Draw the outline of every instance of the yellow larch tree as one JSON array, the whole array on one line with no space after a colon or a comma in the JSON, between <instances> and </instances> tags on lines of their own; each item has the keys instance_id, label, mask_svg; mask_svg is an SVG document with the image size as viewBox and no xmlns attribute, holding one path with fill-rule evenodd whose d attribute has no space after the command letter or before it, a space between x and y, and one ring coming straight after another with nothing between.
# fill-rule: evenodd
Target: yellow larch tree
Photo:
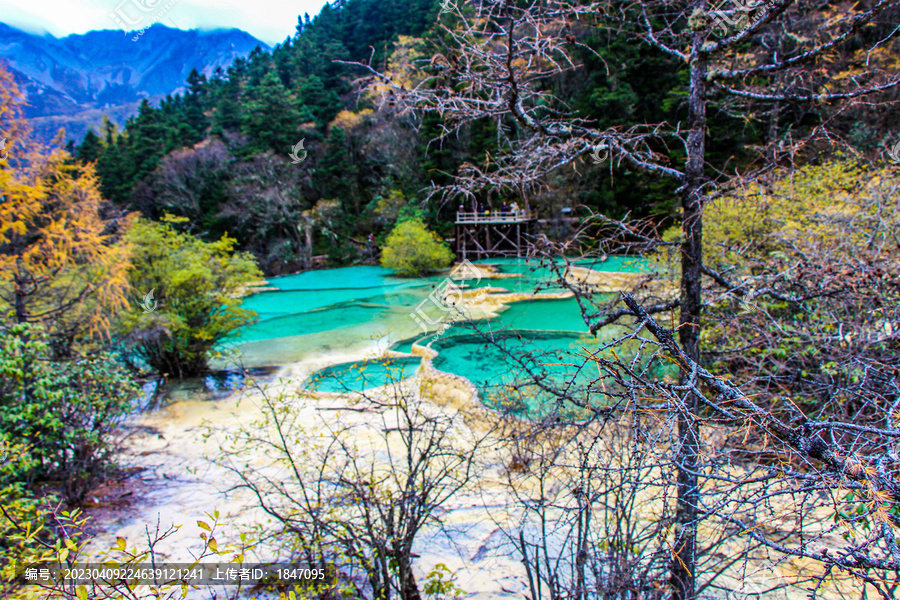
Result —
<instances>
[{"instance_id":1,"label":"yellow larch tree","mask_svg":"<svg viewBox=\"0 0 900 600\"><path fill-rule=\"evenodd\" d=\"M9 73L0 66L0 87L8 90L0 96L0 127L15 134L16 156L0 161L0 311L5 322L40 323L47 327L57 353L66 354L74 343L106 334L112 314L126 305L128 249L121 239L131 219L124 215L110 221L102 217L103 201L93 166L78 165L66 151L48 149L30 138L28 126L21 116L21 107L24 101Z\"/></svg>"}]
</instances>

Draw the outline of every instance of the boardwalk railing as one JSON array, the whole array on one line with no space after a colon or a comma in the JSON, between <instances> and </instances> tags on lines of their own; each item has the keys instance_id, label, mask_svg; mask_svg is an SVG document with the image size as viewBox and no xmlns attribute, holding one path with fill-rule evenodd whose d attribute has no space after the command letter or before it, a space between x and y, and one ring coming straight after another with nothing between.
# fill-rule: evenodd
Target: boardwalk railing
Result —
<instances>
[{"instance_id":1,"label":"boardwalk railing","mask_svg":"<svg viewBox=\"0 0 900 600\"><path fill-rule=\"evenodd\" d=\"M489 213L483 212L457 212L456 223L520 223L529 221L537 218L535 213L523 210L505 212L493 211Z\"/></svg>"}]
</instances>

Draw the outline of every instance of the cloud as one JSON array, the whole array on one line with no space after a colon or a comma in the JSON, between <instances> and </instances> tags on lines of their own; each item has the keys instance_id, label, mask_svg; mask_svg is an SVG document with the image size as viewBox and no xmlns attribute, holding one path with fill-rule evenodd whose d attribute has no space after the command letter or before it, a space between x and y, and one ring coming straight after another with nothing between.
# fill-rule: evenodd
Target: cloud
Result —
<instances>
[{"instance_id":1,"label":"cloud","mask_svg":"<svg viewBox=\"0 0 900 600\"><path fill-rule=\"evenodd\" d=\"M270 45L279 43L294 34L298 16L306 12L312 16L319 12L325 0L205 0L177 0L161 21L165 26L188 29L240 28ZM123 0L29 0L0 0L0 13L2 20L12 26L36 33L48 32L57 37L75 33L80 34L92 30L119 28L109 14L116 10Z\"/></svg>"}]
</instances>

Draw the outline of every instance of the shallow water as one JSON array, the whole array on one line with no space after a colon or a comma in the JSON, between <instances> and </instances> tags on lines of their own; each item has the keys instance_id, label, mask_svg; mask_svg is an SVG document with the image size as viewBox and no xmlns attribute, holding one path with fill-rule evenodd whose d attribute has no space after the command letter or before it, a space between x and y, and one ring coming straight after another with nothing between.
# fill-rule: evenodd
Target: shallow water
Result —
<instances>
[{"instance_id":1,"label":"shallow water","mask_svg":"<svg viewBox=\"0 0 900 600\"><path fill-rule=\"evenodd\" d=\"M394 277L389 270L375 266L361 266L308 272L271 279L268 285L274 289L249 296L243 304L260 315L257 322L242 328L219 348L223 353L216 366L237 365L248 367L296 363L334 352L351 352L363 350L411 352L412 343L429 344L441 354L433 363L437 369L465 377L479 387L482 401L493 408L514 410L519 415L536 417L545 415L556 406L549 395L538 387L519 363L524 352L529 370L549 376L556 385L565 384L592 402L604 402L588 391L598 369L582 356L599 342L588 334L578 303L573 299L542 299L514 301L502 307L496 316L474 322L457 322L441 333L434 326L426 333L410 315L447 275L408 279ZM336 365L322 370L309 385L323 392L357 391L386 384L391 380L412 375L419 362L415 359L388 366L375 362ZM500 273L519 274L513 278L486 278L465 281L472 289L492 287L514 292L559 291L554 281L558 275L548 266L513 258L496 258L475 263L495 266ZM654 267L645 260L611 256L603 261L578 261L578 265L607 271L648 272ZM503 341L503 350L485 341L485 334Z\"/></svg>"},{"instance_id":2,"label":"shallow water","mask_svg":"<svg viewBox=\"0 0 900 600\"><path fill-rule=\"evenodd\" d=\"M327 367L310 376L304 383L304 388L315 391L339 393L356 392L393 383L397 383L415 374L421 363L421 358L396 358L344 363Z\"/></svg>"},{"instance_id":3,"label":"shallow water","mask_svg":"<svg viewBox=\"0 0 900 600\"><path fill-rule=\"evenodd\" d=\"M220 362L234 361L246 366L291 363L314 358L324 353L371 348L374 340L377 348L409 353L414 342L430 345L441 354L433 364L438 369L465 377L480 387L482 401L498 409L511 408L521 415L541 416L553 408L548 395L542 392L508 353L519 355L529 351L527 363L531 369L548 374L557 384L565 381L585 392L597 370L576 370L572 365L584 365L585 359L578 356L598 343L587 334L580 308L574 299L547 299L514 301L501 309L498 315L475 323L455 323L442 333L423 331L410 314L445 277L441 275L415 279L395 278L386 268L363 266L309 272L271 279L268 286L276 288L247 298L244 306L259 313L259 321L243 328L221 347L229 352ZM327 392L358 391L412 375L418 365L418 358L386 365L376 361L330 366L315 374L307 387ZM495 266L499 272L519 274L516 278L487 278L465 282L473 288L495 287L512 292L559 291L552 268L520 259L498 258L476 262ZM580 261L578 265L611 271L649 271L653 266L641 259L611 257L603 261ZM505 351L485 342L485 333L503 340Z\"/></svg>"},{"instance_id":4,"label":"shallow water","mask_svg":"<svg viewBox=\"0 0 900 600\"><path fill-rule=\"evenodd\" d=\"M597 402L587 391L597 372L589 368L590 362L583 357L595 343L590 336L576 333L507 330L488 338L478 333L442 337L430 346L440 354L433 361L434 368L465 377L479 388L479 395L484 403L494 409L511 411L521 416L540 417L556 408L569 409L574 407L557 405L554 397L536 384L532 374L545 378L543 384L555 386L568 385L570 393Z\"/></svg>"},{"instance_id":5,"label":"shallow water","mask_svg":"<svg viewBox=\"0 0 900 600\"><path fill-rule=\"evenodd\" d=\"M592 348L596 348L596 340L589 335L570 332L504 329L492 333L485 330L475 332L467 325L454 326L445 334L416 339L416 343L426 345L439 353L432 363L436 369L464 377L477 386L481 400L491 408L511 411L522 417L542 417L556 408L573 408L559 405L552 394L547 393L535 384L532 374L545 378L545 385L567 386L569 393L595 402L604 400L589 390L597 371L589 357ZM373 360L329 366L314 373L304 384L305 389L328 392L356 392L399 382L414 375L422 359L418 357ZM391 348L396 351L408 351L413 341L407 340ZM496 319L480 325L486 328L500 321Z\"/></svg>"},{"instance_id":6,"label":"shallow water","mask_svg":"<svg viewBox=\"0 0 900 600\"><path fill-rule=\"evenodd\" d=\"M255 294L244 300L244 306L258 314L258 322L242 328L217 348L224 354L214 362L220 367L237 364L246 367L286 364L306 359L323 352L361 349L377 339L386 347L397 343L399 349L408 351L411 341L426 334L410 314L443 279L445 275L408 279L393 277L388 269L376 266L358 266L309 272L270 279L268 286L276 289ZM577 303L570 300L531 300L512 303L488 325L493 329L512 328L533 330L582 332L586 330ZM497 265L501 272L519 274L523 277L467 281L473 288L496 287L515 292L532 293L537 288L552 291L554 275L551 270L521 259L496 258L475 263ZM648 271L652 267L644 260L609 256L604 262L592 261L578 264L611 271ZM455 326L447 334L460 333L465 329Z\"/></svg>"},{"instance_id":7,"label":"shallow water","mask_svg":"<svg viewBox=\"0 0 900 600\"><path fill-rule=\"evenodd\" d=\"M490 407L499 410L508 410L525 418L541 418L555 411L576 419L588 414L570 402L557 399L562 392L587 404L601 406L611 402L604 391L619 389L608 377L603 380L595 357L614 358L609 350L599 352L600 341L586 333L559 331L507 329L491 334L482 328L480 332L442 337L431 343L430 347L439 353L432 363L439 370L462 376L478 387L481 401ZM643 357L640 361L654 377L672 376L674 372L672 365L657 358Z\"/></svg>"},{"instance_id":8,"label":"shallow water","mask_svg":"<svg viewBox=\"0 0 900 600\"><path fill-rule=\"evenodd\" d=\"M374 339L388 338L394 340L414 336L417 324L409 317L410 309L430 292L432 283L424 279L402 279L393 277L388 269L374 266L361 266L307 272L270 279L268 286L276 289L255 294L244 299L244 307L257 313L258 319L256 323L243 327L216 348L225 355L215 361L217 367L236 363L246 367L294 363L327 351L357 349L367 346Z\"/></svg>"},{"instance_id":9,"label":"shallow water","mask_svg":"<svg viewBox=\"0 0 900 600\"><path fill-rule=\"evenodd\" d=\"M262 367L238 371L232 370L212 371L202 377L168 380L151 379L142 385L142 393L134 408L139 411L156 410L174 402L191 401L219 401L248 386L248 380L259 381L267 381L275 372L275 367Z\"/></svg>"}]
</instances>

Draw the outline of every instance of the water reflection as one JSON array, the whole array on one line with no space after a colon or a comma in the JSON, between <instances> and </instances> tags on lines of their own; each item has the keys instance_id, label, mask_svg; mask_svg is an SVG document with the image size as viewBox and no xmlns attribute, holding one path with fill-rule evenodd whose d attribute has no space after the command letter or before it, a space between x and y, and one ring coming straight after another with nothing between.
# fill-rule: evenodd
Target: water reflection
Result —
<instances>
[{"instance_id":1,"label":"water reflection","mask_svg":"<svg viewBox=\"0 0 900 600\"><path fill-rule=\"evenodd\" d=\"M152 379L142 384L142 395L135 408L139 410L153 410L162 408L176 402L187 401L215 401L223 399L232 393L256 382L263 383L271 378L277 369L276 367L257 367L243 370L224 369L212 371L204 376L179 380Z\"/></svg>"}]
</instances>

